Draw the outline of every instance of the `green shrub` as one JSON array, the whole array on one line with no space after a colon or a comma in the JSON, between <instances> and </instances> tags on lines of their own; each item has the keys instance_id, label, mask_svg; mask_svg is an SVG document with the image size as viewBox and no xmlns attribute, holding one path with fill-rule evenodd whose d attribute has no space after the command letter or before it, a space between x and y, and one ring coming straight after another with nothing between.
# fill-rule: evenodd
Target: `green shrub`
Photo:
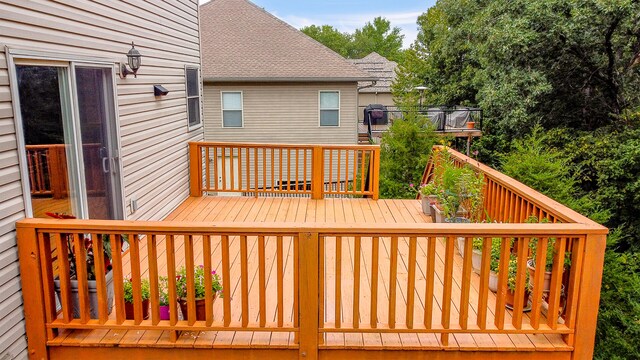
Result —
<instances>
[{"instance_id":1,"label":"green shrub","mask_svg":"<svg viewBox=\"0 0 640 360\"><path fill-rule=\"evenodd\" d=\"M381 145L380 180L380 193L382 198L415 198L415 191L408 185L420 183L422 176L433 146L436 142L436 136L430 121L427 117L414 114L407 114L403 120L396 120L382 138Z\"/></svg>"},{"instance_id":2,"label":"green shrub","mask_svg":"<svg viewBox=\"0 0 640 360\"><path fill-rule=\"evenodd\" d=\"M133 294L133 288L132 279L125 279L123 284L124 294L124 298L125 302L130 303L134 303ZM141 300L145 300L149 299L150 295L150 284L148 279L141 279Z\"/></svg>"}]
</instances>

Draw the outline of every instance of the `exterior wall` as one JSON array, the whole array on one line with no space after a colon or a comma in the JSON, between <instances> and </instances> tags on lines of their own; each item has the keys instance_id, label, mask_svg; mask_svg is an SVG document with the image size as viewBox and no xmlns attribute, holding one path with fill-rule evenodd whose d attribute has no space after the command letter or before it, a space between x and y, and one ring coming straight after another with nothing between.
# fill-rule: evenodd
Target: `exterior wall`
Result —
<instances>
[{"instance_id":1,"label":"exterior wall","mask_svg":"<svg viewBox=\"0 0 640 360\"><path fill-rule=\"evenodd\" d=\"M220 84L204 83L204 110L205 140L210 141L275 143L332 144L355 144L357 140L357 83L331 83L299 84L295 83L279 84L270 83L252 84ZM244 128L222 128L221 91L243 91ZM319 90L340 90L340 127L319 127Z\"/></svg>"},{"instance_id":2,"label":"exterior wall","mask_svg":"<svg viewBox=\"0 0 640 360\"><path fill-rule=\"evenodd\" d=\"M0 195L0 312L0 358L27 358L14 222L26 216L19 167L19 161L8 70L4 47L110 59L115 63L124 60L132 40L143 56L137 79L131 76L116 81L117 101L121 138L121 157L123 165L123 179L126 208L125 215L127 219L161 219L188 196L188 141L202 139L202 130L187 131L184 65L200 65L200 41L198 33L198 0L186 0L163 2L149 2L141 0L118 1L108 0L90 1L1 0L0 5ZM171 91L169 95L158 99L153 96L153 84L161 84ZM132 214L128 204L134 195L138 200L138 210Z\"/></svg>"}]
</instances>

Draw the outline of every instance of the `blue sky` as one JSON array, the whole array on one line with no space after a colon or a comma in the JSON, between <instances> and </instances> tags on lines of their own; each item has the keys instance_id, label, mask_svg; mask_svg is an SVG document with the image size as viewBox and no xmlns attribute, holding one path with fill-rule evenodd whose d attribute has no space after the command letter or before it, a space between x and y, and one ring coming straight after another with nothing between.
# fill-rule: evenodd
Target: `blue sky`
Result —
<instances>
[{"instance_id":1,"label":"blue sky","mask_svg":"<svg viewBox=\"0 0 640 360\"><path fill-rule=\"evenodd\" d=\"M352 32L377 16L382 16L388 19L392 26L400 27L404 36L404 47L408 47L415 39L417 34L417 28L416 21L418 16L434 5L435 0L304 0L251 0L257 5L262 7L297 28L309 25L331 25L344 32Z\"/></svg>"}]
</instances>

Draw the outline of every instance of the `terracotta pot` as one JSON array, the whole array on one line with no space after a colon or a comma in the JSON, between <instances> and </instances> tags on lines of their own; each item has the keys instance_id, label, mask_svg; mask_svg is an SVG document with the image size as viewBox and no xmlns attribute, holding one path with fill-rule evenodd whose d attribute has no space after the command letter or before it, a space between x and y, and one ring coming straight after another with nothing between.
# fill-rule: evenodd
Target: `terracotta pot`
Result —
<instances>
[{"instance_id":1,"label":"terracotta pot","mask_svg":"<svg viewBox=\"0 0 640 360\"><path fill-rule=\"evenodd\" d=\"M515 292L509 289L507 289L505 302L507 307L512 309L514 306L515 296ZM525 291L525 295L523 301L523 309L527 307L528 306L529 298L529 293Z\"/></svg>"},{"instance_id":2,"label":"terracotta pot","mask_svg":"<svg viewBox=\"0 0 640 360\"><path fill-rule=\"evenodd\" d=\"M196 312L196 321L202 321L206 320L206 304L204 298L195 298ZM184 320L188 320L188 307L186 298L180 298L178 301ZM214 294L213 299L215 300L217 294Z\"/></svg>"},{"instance_id":3,"label":"terracotta pot","mask_svg":"<svg viewBox=\"0 0 640 360\"><path fill-rule=\"evenodd\" d=\"M475 122L469 121L466 124L467 128L470 129L474 129L475 127Z\"/></svg>"},{"instance_id":4,"label":"terracotta pot","mask_svg":"<svg viewBox=\"0 0 640 360\"><path fill-rule=\"evenodd\" d=\"M125 316L127 320L134 320L134 304L132 303L125 302ZM149 299L147 299L142 301L142 315L143 319L148 319L149 317Z\"/></svg>"},{"instance_id":5,"label":"terracotta pot","mask_svg":"<svg viewBox=\"0 0 640 360\"><path fill-rule=\"evenodd\" d=\"M532 288L534 284L535 275L536 271L535 265L532 258L527 261L527 266L529 273L529 283ZM544 277L543 288L543 292L549 293L550 289L550 283L552 275L552 272L545 271Z\"/></svg>"}]
</instances>

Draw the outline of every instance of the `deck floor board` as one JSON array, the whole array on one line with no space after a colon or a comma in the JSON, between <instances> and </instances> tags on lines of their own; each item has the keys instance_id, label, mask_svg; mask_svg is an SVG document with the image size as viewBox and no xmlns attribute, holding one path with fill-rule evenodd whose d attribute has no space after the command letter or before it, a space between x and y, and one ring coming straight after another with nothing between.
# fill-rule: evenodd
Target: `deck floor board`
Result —
<instances>
[{"instance_id":1,"label":"deck floor board","mask_svg":"<svg viewBox=\"0 0 640 360\"><path fill-rule=\"evenodd\" d=\"M174 221L219 222L288 222L295 223L312 222L373 224L378 223L412 223L431 222L431 218L423 214L418 200L327 199L319 201L301 198L191 197L176 208L166 219ZM372 271L376 271L378 276L377 311L378 323L386 323L389 311L389 297L391 285L396 287L396 323L401 324L405 322L407 302L409 238L398 237L397 279L395 284L389 284L390 275L391 241L387 238L380 238L378 268L372 269L372 239L362 239L360 250L360 284L354 284L354 271L357 266L353 237L343 237L341 265L341 320L344 326L352 326L354 316L364 324L370 323ZM296 348L296 338L293 332L208 331L182 332L174 344L169 331L119 331L95 330L91 331L62 331L61 335L48 343L53 346L117 346L215 348L260 348L273 347ZM568 350L560 335L452 334L446 350L538 350L547 351ZM443 349L440 335L407 333L324 333L321 348L346 348L395 349L404 348ZM266 323L274 323L278 320L276 236L265 236ZM241 323L242 295L240 279L240 236L229 236L230 274L231 284L225 285L224 296L231 296L232 323ZM324 321L328 324L335 324L335 303L336 239L328 236L325 240L324 279L325 288ZM259 323L258 238L247 238L249 324ZM427 271L427 245L425 241L417 241L413 318L416 325L423 324ZM294 242L293 237L283 237L284 293L284 324L294 324L293 286ZM432 326L439 326L443 299L445 240L436 238L436 246ZM456 252L454 260L451 302L451 325L459 322L463 258ZM479 276L472 273L469 297L468 326L475 326L478 309ZM159 275L167 275L167 259L165 237L156 236ZM222 267L221 239L212 237L211 246L212 267L219 271ZM140 238L141 271L143 279L148 277L148 255L147 240L144 236ZM177 269L185 264L184 242L181 237L176 237L175 258ZM203 264L202 237L193 236L195 264ZM493 324L496 298L494 293L489 293L487 304L487 324ZM214 303L214 322L223 318L223 300L218 298ZM360 289L359 312L354 314L354 289L357 285ZM131 269L130 258L125 254L123 264L125 276L129 276ZM505 322L511 322L511 311L506 311ZM529 317L524 314L522 323L529 324Z\"/></svg>"}]
</instances>

